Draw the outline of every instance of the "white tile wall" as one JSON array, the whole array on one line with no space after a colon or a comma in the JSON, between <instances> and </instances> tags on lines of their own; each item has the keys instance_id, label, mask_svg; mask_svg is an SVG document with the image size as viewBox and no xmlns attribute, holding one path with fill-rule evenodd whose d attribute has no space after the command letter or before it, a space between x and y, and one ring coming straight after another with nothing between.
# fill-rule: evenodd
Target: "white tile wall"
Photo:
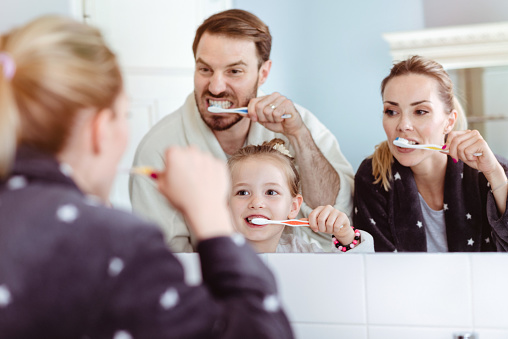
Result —
<instances>
[{"instance_id":1,"label":"white tile wall","mask_svg":"<svg viewBox=\"0 0 508 339\"><path fill-rule=\"evenodd\" d=\"M294 322L340 324L366 324L365 303L364 267L362 255L292 254L287 254L267 254L268 264L275 273L284 303L286 305L289 318Z\"/></svg>"},{"instance_id":2,"label":"white tile wall","mask_svg":"<svg viewBox=\"0 0 508 339\"><path fill-rule=\"evenodd\" d=\"M296 339L329 339L346 338L363 339L367 339L367 331L365 326L334 325L320 324L311 324L293 323L293 329Z\"/></svg>"},{"instance_id":3,"label":"white tile wall","mask_svg":"<svg viewBox=\"0 0 508 339\"><path fill-rule=\"evenodd\" d=\"M441 254L389 254L366 255L368 324L394 325L401 324L417 326L441 326L472 327L472 313L471 290L470 265L467 255Z\"/></svg>"},{"instance_id":4,"label":"white tile wall","mask_svg":"<svg viewBox=\"0 0 508 339\"><path fill-rule=\"evenodd\" d=\"M398 254L264 254L260 256L274 272L278 283L283 303L293 327L297 339L357 338L362 339L452 339L455 332L474 332L477 339L508 339L508 254ZM187 269L186 280L195 283L200 281L199 259L197 254L176 254Z\"/></svg>"},{"instance_id":5,"label":"white tile wall","mask_svg":"<svg viewBox=\"0 0 508 339\"><path fill-rule=\"evenodd\" d=\"M494 254L478 254L471 256L473 277L472 275L474 294L473 292L474 314L474 326L484 328L495 327L508 329L508 255L499 253ZM508 338L507 334L504 338Z\"/></svg>"},{"instance_id":6,"label":"white tile wall","mask_svg":"<svg viewBox=\"0 0 508 339\"><path fill-rule=\"evenodd\" d=\"M484 329L480 328L475 330L475 332L477 335L476 339L507 339L508 337L508 330Z\"/></svg>"},{"instance_id":7,"label":"white tile wall","mask_svg":"<svg viewBox=\"0 0 508 339\"><path fill-rule=\"evenodd\" d=\"M415 327L393 326L369 326L368 333L368 338L371 339L453 339L455 334L459 334L472 333L472 329L449 328L447 327L442 328L440 327Z\"/></svg>"}]
</instances>

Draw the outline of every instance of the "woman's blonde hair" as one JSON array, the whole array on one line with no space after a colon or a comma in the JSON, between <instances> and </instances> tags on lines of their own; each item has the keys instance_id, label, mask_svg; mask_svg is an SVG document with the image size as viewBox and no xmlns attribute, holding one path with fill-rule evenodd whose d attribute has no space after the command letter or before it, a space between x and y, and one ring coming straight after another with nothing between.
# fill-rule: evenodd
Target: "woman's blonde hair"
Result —
<instances>
[{"instance_id":1,"label":"woman's blonde hair","mask_svg":"<svg viewBox=\"0 0 508 339\"><path fill-rule=\"evenodd\" d=\"M387 83L395 77L412 74L425 75L437 81L440 97L445 106L446 112L450 114L453 110L457 110L457 118L453 130L463 130L467 129L467 121L464 110L457 99L454 94L453 84L448 74L438 62L418 56L413 56L405 60L395 64L392 68L389 75L381 82L381 94L383 96ZM391 167L394 160L387 141L385 141L376 146L374 154L371 156L372 162L373 175L375 179L374 184L381 183L383 187L387 192L390 188L390 182L392 179Z\"/></svg>"},{"instance_id":2,"label":"woman's blonde hair","mask_svg":"<svg viewBox=\"0 0 508 339\"><path fill-rule=\"evenodd\" d=\"M228 163L231 173L237 164L245 160L253 158L265 158L272 159L280 163L282 169L286 175L290 192L293 198L300 193L301 188L300 177L295 165L294 159L288 154L287 150L283 147L285 142L281 139L276 138L266 142L261 145L249 145L244 147L239 150L229 158Z\"/></svg>"},{"instance_id":3,"label":"woman's blonde hair","mask_svg":"<svg viewBox=\"0 0 508 339\"><path fill-rule=\"evenodd\" d=\"M4 64L0 63L0 178L7 176L12 163L18 144L28 145L50 154L57 154L64 147L78 112L85 108L93 108L98 110L112 106L115 99L122 90L122 78L115 55L109 50L98 30L84 24L66 18L55 16L45 16L37 19L0 37L0 52L9 56L15 65L15 74L9 78L2 71Z\"/></svg>"}]
</instances>

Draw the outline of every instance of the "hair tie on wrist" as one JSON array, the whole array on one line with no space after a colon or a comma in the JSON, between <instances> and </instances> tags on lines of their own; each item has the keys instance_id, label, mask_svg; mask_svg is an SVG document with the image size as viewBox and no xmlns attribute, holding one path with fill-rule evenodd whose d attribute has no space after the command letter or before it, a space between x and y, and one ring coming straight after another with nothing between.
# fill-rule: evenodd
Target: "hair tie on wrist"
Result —
<instances>
[{"instance_id":1,"label":"hair tie on wrist","mask_svg":"<svg viewBox=\"0 0 508 339\"><path fill-rule=\"evenodd\" d=\"M3 75L6 79L11 80L13 77L16 71L16 65L13 59L9 54L4 52L0 52L0 64L2 65L3 71Z\"/></svg>"},{"instance_id":2,"label":"hair tie on wrist","mask_svg":"<svg viewBox=\"0 0 508 339\"><path fill-rule=\"evenodd\" d=\"M332 236L333 242L336 248L340 251L345 252L357 246L361 241L361 234L359 230L355 230L355 229L352 225L351 227L353 230L355 235L354 239L350 244L346 245L342 245L338 240L332 233Z\"/></svg>"}]
</instances>

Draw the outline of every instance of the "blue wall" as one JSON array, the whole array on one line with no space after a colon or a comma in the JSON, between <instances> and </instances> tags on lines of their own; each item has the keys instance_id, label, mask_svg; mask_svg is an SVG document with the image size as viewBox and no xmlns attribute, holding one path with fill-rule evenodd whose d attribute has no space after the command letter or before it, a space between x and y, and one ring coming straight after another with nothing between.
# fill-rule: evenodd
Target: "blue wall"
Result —
<instances>
[{"instance_id":1,"label":"blue wall","mask_svg":"<svg viewBox=\"0 0 508 339\"><path fill-rule=\"evenodd\" d=\"M272 56L273 64L271 74L263 89L267 93L277 91L309 109L333 132L339 141L343 152L356 170L363 159L372 153L376 144L386 138L381 124L382 114L382 106L379 88L381 80L387 75L392 64L388 43L380 36L384 32L423 29L425 24L421 0L360 0L352 1L320 0L309 1L299 0L233 0L234 7L247 10L259 16L270 28L273 38Z\"/></svg>"}]
</instances>

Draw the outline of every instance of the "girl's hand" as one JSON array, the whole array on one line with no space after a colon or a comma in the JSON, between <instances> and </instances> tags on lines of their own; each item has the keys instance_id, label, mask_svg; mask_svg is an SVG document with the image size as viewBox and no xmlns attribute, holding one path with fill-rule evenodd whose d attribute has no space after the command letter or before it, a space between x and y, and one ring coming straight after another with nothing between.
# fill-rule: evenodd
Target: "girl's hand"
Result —
<instances>
[{"instance_id":1,"label":"girl's hand","mask_svg":"<svg viewBox=\"0 0 508 339\"><path fill-rule=\"evenodd\" d=\"M447 140L445 149L449 149L449 155L455 160L461 160L470 167L477 169L487 175L497 170L501 167L495 156L485 140L477 130L466 130L464 131L453 131L449 133ZM482 156L475 156L474 153L482 153Z\"/></svg>"},{"instance_id":2,"label":"girl's hand","mask_svg":"<svg viewBox=\"0 0 508 339\"><path fill-rule=\"evenodd\" d=\"M343 244L348 244L352 242L354 238L354 232L350 225L350 222L346 214L329 205L325 206L320 206L315 209L309 214L308 218L311 229L316 232L321 232L335 235L336 238Z\"/></svg>"}]
</instances>

